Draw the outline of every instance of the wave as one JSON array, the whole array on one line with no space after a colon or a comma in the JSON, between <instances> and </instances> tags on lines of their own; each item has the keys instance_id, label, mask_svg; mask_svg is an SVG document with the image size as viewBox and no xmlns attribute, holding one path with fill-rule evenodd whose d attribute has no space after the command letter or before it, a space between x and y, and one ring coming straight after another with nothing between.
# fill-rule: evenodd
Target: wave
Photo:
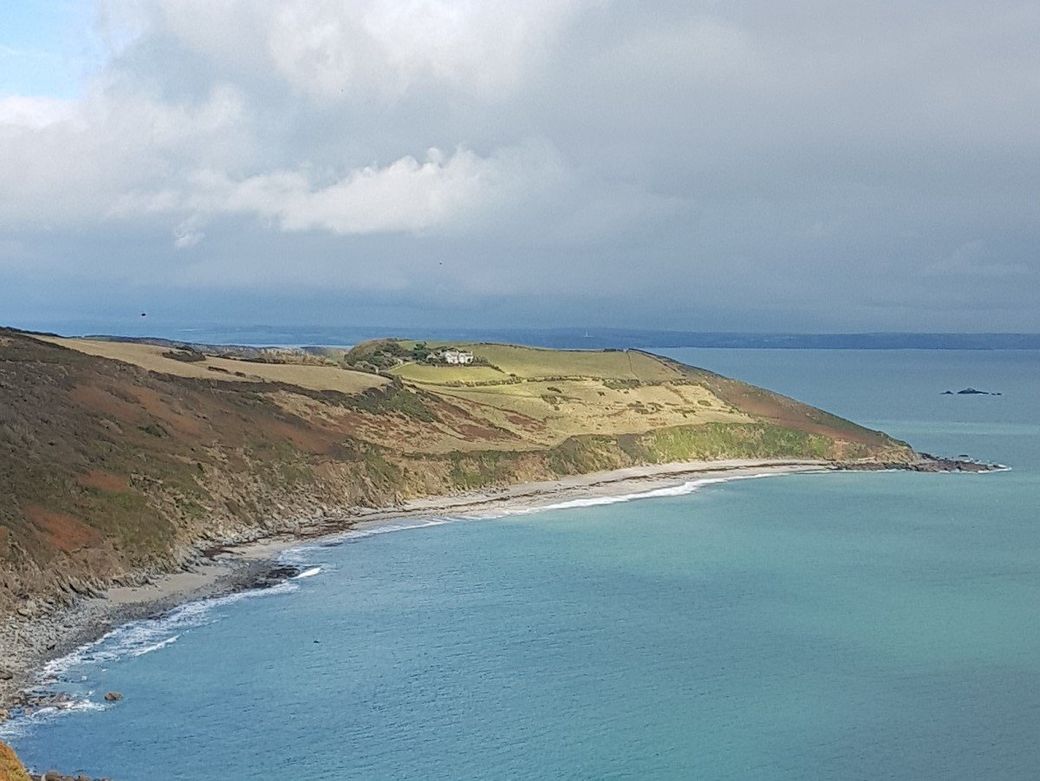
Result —
<instances>
[{"instance_id":1,"label":"wave","mask_svg":"<svg viewBox=\"0 0 1040 781\"><path fill-rule=\"evenodd\" d=\"M512 505L506 500L502 509L462 515L435 515L407 517L383 521L371 521L367 527L348 530L330 536L321 548L355 541L378 535L456 523L498 519L514 516L528 515L550 511L583 508L656 498L674 497L691 494L708 485L785 475L787 472L761 472L690 480L675 484L633 493L583 497L548 504L524 506ZM318 545L291 549L291 562L300 565L307 565L306 553L320 549Z\"/></svg>"},{"instance_id":2,"label":"wave","mask_svg":"<svg viewBox=\"0 0 1040 781\"><path fill-rule=\"evenodd\" d=\"M64 700L59 704L45 706L26 714L0 723L0 739L11 741L25 736L33 727L63 715L71 713L106 710L106 705L86 698Z\"/></svg>"},{"instance_id":3,"label":"wave","mask_svg":"<svg viewBox=\"0 0 1040 781\"><path fill-rule=\"evenodd\" d=\"M739 475L725 477L705 478L687 481L677 485L667 486L634 493L581 498L545 505L519 509L514 513L506 514L525 514L556 510L591 507L656 498L674 497L692 494L707 485L773 476L777 473L763 473L759 474Z\"/></svg>"},{"instance_id":4,"label":"wave","mask_svg":"<svg viewBox=\"0 0 1040 781\"><path fill-rule=\"evenodd\" d=\"M373 521L371 526L364 528L352 529L336 535L330 540L330 544L337 544L343 542L349 542L383 534L431 527L471 520L479 520L477 516L466 517L436 516L424 516L426 517L404 518L388 521ZM487 518L495 516L481 516L481 518Z\"/></svg>"},{"instance_id":5,"label":"wave","mask_svg":"<svg viewBox=\"0 0 1040 781\"><path fill-rule=\"evenodd\" d=\"M130 652L131 656L136 657L144 655L161 649L175 642L179 639L180 635L178 634L155 643L134 650Z\"/></svg>"},{"instance_id":6,"label":"wave","mask_svg":"<svg viewBox=\"0 0 1040 781\"><path fill-rule=\"evenodd\" d=\"M280 552L277 557L278 564L297 566L307 566L310 562L310 556L315 552L320 550L325 545L317 544L312 544L308 545L302 545L286 549Z\"/></svg>"},{"instance_id":7,"label":"wave","mask_svg":"<svg viewBox=\"0 0 1040 781\"><path fill-rule=\"evenodd\" d=\"M249 598L286 593L296 590L299 586L287 581L269 588L252 590L186 603L158 617L133 621L118 627L97 640L79 647L71 652L44 665L36 680L44 686L60 683L74 683L69 677L69 672L77 668L110 663L129 657L139 657L167 647L177 641L185 630L210 623L215 619L212 614L215 609Z\"/></svg>"},{"instance_id":8,"label":"wave","mask_svg":"<svg viewBox=\"0 0 1040 781\"><path fill-rule=\"evenodd\" d=\"M314 566L303 571L293 577L293 580L303 579L313 577L319 574L322 570L322 566Z\"/></svg>"}]
</instances>

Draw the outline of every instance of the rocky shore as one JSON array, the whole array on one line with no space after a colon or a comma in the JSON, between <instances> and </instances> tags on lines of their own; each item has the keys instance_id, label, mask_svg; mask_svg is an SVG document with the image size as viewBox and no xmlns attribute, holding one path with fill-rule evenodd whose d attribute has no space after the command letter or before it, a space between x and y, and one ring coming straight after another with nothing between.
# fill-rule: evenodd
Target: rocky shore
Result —
<instances>
[{"instance_id":1,"label":"rocky shore","mask_svg":"<svg viewBox=\"0 0 1040 781\"><path fill-rule=\"evenodd\" d=\"M64 709L74 704L66 694L53 688L54 681L38 674L48 661L62 657L81 647L98 639L117 627L132 621L158 617L186 602L222 596L242 591L272 587L298 574L300 569L269 559L220 551L209 557L202 556L187 574L197 574L208 569L213 570L212 577L191 578L198 584L188 590L161 587L162 576L146 579L139 586L125 587L138 591L139 599L112 598L111 593L85 598L71 606L29 619L8 617L4 627L5 637L0 658L0 721L15 715L29 714L45 708Z\"/></svg>"},{"instance_id":2,"label":"rocky shore","mask_svg":"<svg viewBox=\"0 0 1040 781\"><path fill-rule=\"evenodd\" d=\"M95 778L81 774L73 775L66 775L54 770L44 773L36 775L31 774L27 777L33 781L111 781L107 777Z\"/></svg>"},{"instance_id":3,"label":"rocky shore","mask_svg":"<svg viewBox=\"0 0 1040 781\"><path fill-rule=\"evenodd\" d=\"M981 462L967 457L950 458L921 453L920 460L908 463L860 462L835 463L832 468L848 471L887 471L894 470L924 473L983 473L1007 470L1004 465Z\"/></svg>"}]
</instances>

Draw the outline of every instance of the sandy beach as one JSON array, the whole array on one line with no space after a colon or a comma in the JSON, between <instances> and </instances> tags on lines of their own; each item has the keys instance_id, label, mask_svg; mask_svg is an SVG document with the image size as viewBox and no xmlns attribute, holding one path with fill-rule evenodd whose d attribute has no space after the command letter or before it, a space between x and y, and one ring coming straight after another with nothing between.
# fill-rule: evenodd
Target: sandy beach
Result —
<instances>
[{"instance_id":1,"label":"sandy beach","mask_svg":"<svg viewBox=\"0 0 1040 781\"><path fill-rule=\"evenodd\" d=\"M101 598L86 599L71 608L29 622L10 617L3 629L3 650L0 666L9 678L0 681L0 708L32 707L48 683L38 675L46 663L99 638L116 627L133 620L161 615L181 604L250 588L262 588L294 573L279 564L279 555L301 543L398 523L403 519L429 517L478 518L530 512L567 502L636 495L680 485L691 480L720 480L835 470L835 464L824 461L736 459L674 463L576 475L550 481L526 483L500 488L418 499L387 508L352 508L304 525L297 534L274 536L224 548L201 558L190 570L163 575L142 586L110 588Z\"/></svg>"}]
</instances>

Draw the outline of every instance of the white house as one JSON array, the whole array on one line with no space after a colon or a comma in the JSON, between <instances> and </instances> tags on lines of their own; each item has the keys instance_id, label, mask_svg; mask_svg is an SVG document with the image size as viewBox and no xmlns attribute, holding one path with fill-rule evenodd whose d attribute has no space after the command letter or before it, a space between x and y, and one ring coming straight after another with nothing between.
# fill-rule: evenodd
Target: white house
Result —
<instances>
[{"instance_id":1,"label":"white house","mask_svg":"<svg viewBox=\"0 0 1040 781\"><path fill-rule=\"evenodd\" d=\"M473 363L474 357L472 353L467 351L453 350L445 350L443 353L443 358L446 363L456 365L464 365Z\"/></svg>"}]
</instances>

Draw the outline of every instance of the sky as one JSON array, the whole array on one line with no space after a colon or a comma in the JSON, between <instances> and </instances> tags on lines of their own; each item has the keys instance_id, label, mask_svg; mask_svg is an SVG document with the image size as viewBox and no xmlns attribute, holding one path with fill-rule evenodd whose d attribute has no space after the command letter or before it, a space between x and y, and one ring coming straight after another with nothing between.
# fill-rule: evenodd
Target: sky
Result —
<instances>
[{"instance_id":1,"label":"sky","mask_svg":"<svg viewBox=\"0 0 1040 781\"><path fill-rule=\"evenodd\" d=\"M624 2L615 0L19 0L0 7L0 323L35 326L80 321L117 323L145 312L168 321L415 327L622 327L714 331L1040 331L1040 3L1031 2L766 0Z\"/></svg>"}]
</instances>

